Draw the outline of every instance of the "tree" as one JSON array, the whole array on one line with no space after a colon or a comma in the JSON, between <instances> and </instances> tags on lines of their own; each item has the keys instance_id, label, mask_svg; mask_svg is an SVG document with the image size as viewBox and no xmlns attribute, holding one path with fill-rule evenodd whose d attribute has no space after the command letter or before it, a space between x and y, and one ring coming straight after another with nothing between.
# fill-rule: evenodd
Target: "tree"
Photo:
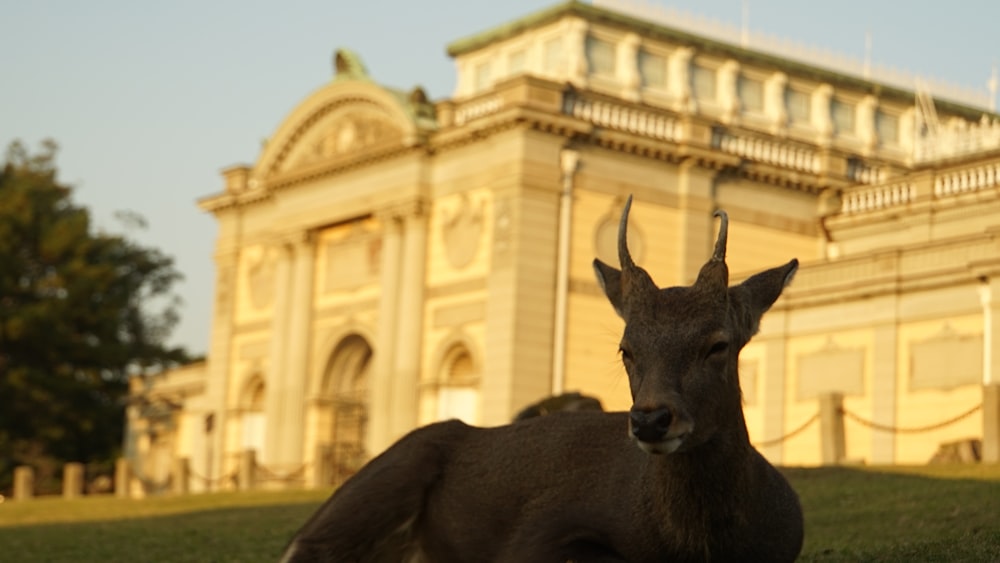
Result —
<instances>
[{"instance_id":1,"label":"tree","mask_svg":"<svg viewBox=\"0 0 1000 563\"><path fill-rule=\"evenodd\" d=\"M88 210L71 202L71 188L57 182L55 142L45 141L39 154L30 155L18 141L10 145L0 173L0 491L9 488L14 466L26 463L37 467L39 488L46 488L63 462L77 461L109 465L121 448L129 376L167 368L188 360L184 349L167 347L165 340L178 319L179 300L170 290L181 277L171 258L154 249L143 247L121 236L93 232Z\"/></svg>"}]
</instances>

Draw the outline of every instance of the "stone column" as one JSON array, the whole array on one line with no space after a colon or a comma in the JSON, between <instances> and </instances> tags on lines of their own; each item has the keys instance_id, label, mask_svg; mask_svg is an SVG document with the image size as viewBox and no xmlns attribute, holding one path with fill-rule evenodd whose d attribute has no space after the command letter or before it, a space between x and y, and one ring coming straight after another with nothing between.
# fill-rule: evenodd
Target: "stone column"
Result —
<instances>
[{"instance_id":1,"label":"stone column","mask_svg":"<svg viewBox=\"0 0 1000 563\"><path fill-rule=\"evenodd\" d=\"M788 117L785 99L785 94L788 81L787 75L781 72L776 72L764 83L764 106L765 112L771 122L770 132L774 135L778 134L786 128L788 121Z\"/></svg>"},{"instance_id":2,"label":"stone column","mask_svg":"<svg viewBox=\"0 0 1000 563\"><path fill-rule=\"evenodd\" d=\"M16 466L14 470L13 495L13 500L18 501L31 499L34 495L34 469L29 466Z\"/></svg>"},{"instance_id":3,"label":"stone column","mask_svg":"<svg viewBox=\"0 0 1000 563\"><path fill-rule=\"evenodd\" d=\"M171 489L174 494L187 494L190 489L190 462L188 458L184 457L174 459L172 471L172 485Z\"/></svg>"},{"instance_id":4,"label":"stone column","mask_svg":"<svg viewBox=\"0 0 1000 563\"><path fill-rule=\"evenodd\" d=\"M896 419L897 377L897 326L893 324L879 326L875 330L873 356L873 385L872 396L873 422L894 427ZM872 464L892 464L895 460L895 433L876 431L872 433Z\"/></svg>"},{"instance_id":5,"label":"stone column","mask_svg":"<svg viewBox=\"0 0 1000 563\"><path fill-rule=\"evenodd\" d=\"M244 491L253 490L256 485L256 468L257 462L255 450L244 450L241 454L239 460L237 479L239 490Z\"/></svg>"},{"instance_id":6,"label":"stone column","mask_svg":"<svg viewBox=\"0 0 1000 563\"><path fill-rule=\"evenodd\" d=\"M419 199L396 208L402 222L402 258L399 279L399 299L396 323L394 368L392 376L392 434L389 440L394 441L416 427L418 420L418 385L420 376L427 244L427 228L426 205Z\"/></svg>"},{"instance_id":7,"label":"stone column","mask_svg":"<svg viewBox=\"0 0 1000 563\"><path fill-rule=\"evenodd\" d=\"M629 101L638 102L641 97L642 78L639 71L639 49L641 45L641 39L638 34L630 32L618 43L616 55L616 66L619 79L624 86L623 91L623 97Z\"/></svg>"},{"instance_id":8,"label":"stone column","mask_svg":"<svg viewBox=\"0 0 1000 563\"><path fill-rule=\"evenodd\" d=\"M306 403L306 394L311 344L311 331L315 261L315 238L309 231L296 235L291 243L293 259L291 293L287 301L289 306L285 362L283 371L286 394L284 400L282 427L284 433L281 443L283 447L275 458L285 466L283 470L292 471L303 462Z\"/></svg>"},{"instance_id":9,"label":"stone column","mask_svg":"<svg viewBox=\"0 0 1000 563\"><path fill-rule=\"evenodd\" d=\"M64 465L62 485L62 493L64 498L76 498L83 495L84 481L84 467L82 463L76 462L72 462Z\"/></svg>"},{"instance_id":10,"label":"stone column","mask_svg":"<svg viewBox=\"0 0 1000 563\"><path fill-rule=\"evenodd\" d=\"M378 214L383 234L380 276L380 297L375 344L373 353L371 379L369 385L369 414L366 442L366 454L370 457L376 456L391 444L392 427L391 423L392 391L397 332L396 327L400 280L402 241L402 226L394 210L387 210Z\"/></svg>"},{"instance_id":11,"label":"stone column","mask_svg":"<svg viewBox=\"0 0 1000 563\"><path fill-rule=\"evenodd\" d=\"M694 52L691 47L683 47L675 50L668 59L668 83L675 111L686 113L693 112L695 108L691 88L690 67Z\"/></svg>"},{"instance_id":12,"label":"stone column","mask_svg":"<svg viewBox=\"0 0 1000 563\"><path fill-rule=\"evenodd\" d=\"M1000 463L1000 383L991 383L983 386L983 426L982 449L982 463Z\"/></svg>"},{"instance_id":13,"label":"stone column","mask_svg":"<svg viewBox=\"0 0 1000 563\"><path fill-rule=\"evenodd\" d=\"M284 448L285 430L285 410L286 406L288 374L286 364L289 322L291 310L291 298L292 252L287 240L282 239L276 242L278 251L275 278L275 287L270 332L270 342L269 359L265 380L265 414L267 422L263 451L258 453L261 463L269 466L280 460Z\"/></svg>"},{"instance_id":14,"label":"stone column","mask_svg":"<svg viewBox=\"0 0 1000 563\"><path fill-rule=\"evenodd\" d=\"M846 447L843 408L842 410L843 396L839 393L825 393L819 396L819 405L821 440L821 461L823 465L835 465L841 463L846 458Z\"/></svg>"}]
</instances>

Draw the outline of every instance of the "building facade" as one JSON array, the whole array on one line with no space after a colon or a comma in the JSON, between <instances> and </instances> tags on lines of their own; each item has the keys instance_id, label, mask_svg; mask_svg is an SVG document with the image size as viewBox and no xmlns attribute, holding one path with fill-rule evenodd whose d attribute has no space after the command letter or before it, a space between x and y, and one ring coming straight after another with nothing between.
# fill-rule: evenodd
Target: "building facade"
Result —
<instances>
[{"instance_id":1,"label":"building facade","mask_svg":"<svg viewBox=\"0 0 1000 563\"><path fill-rule=\"evenodd\" d=\"M420 88L402 92L373 82L356 54L337 51L334 77L290 112L252 165L227 168L222 191L198 202L218 220L216 298L208 361L134 382L127 448L139 489L156 491L183 459L195 489L232 487L245 451L252 450L262 471L278 480L310 484L329 482L331 466L349 472L416 426L454 416L478 425L502 425L527 404L567 389L597 395L610 410L630 406L627 381L615 353L622 326L593 279L592 258L614 263L617 222L625 197L634 193L629 248L660 286L691 283L710 252L715 232L714 209L730 213L729 265L734 280L798 256L803 267L741 356L741 375L750 436L775 464L813 465L825 462L817 419L822 398L835 394L847 418L845 458L873 463L925 463L944 441L982 437L984 385L1000 377L1000 359L993 356L1000 303L1000 128L993 113L880 82L736 46L602 7L569 2L450 45L458 75L454 97L432 103ZM921 428L960 413L966 416L935 429Z\"/></svg>"}]
</instances>

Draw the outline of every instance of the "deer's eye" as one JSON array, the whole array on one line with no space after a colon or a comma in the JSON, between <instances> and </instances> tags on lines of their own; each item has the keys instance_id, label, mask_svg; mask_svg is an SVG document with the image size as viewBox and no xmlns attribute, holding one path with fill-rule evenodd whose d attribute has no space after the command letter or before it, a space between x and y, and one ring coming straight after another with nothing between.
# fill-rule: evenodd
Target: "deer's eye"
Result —
<instances>
[{"instance_id":1,"label":"deer's eye","mask_svg":"<svg viewBox=\"0 0 1000 563\"><path fill-rule=\"evenodd\" d=\"M729 342L724 340L719 340L712 344L707 353L705 357L710 359L716 357L720 357L726 354L729 346Z\"/></svg>"}]
</instances>

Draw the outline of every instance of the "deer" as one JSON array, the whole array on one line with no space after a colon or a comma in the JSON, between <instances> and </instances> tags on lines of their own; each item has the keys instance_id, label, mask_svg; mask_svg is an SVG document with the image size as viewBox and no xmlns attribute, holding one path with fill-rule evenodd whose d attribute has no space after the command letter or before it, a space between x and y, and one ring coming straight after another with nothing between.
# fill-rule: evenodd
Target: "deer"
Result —
<instances>
[{"instance_id":1,"label":"deer","mask_svg":"<svg viewBox=\"0 0 1000 563\"><path fill-rule=\"evenodd\" d=\"M744 417L738 370L738 353L758 330L761 316L775 303L798 269L797 260L758 273L730 287L726 255L728 215L716 210L721 225L713 253L691 286L658 288L647 271L633 262L626 242L631 195L621 214L618 236L619 269L595 259L593 264L601 289L625 324L619 347L633 402L628 412L561 412L491 428L472 427L453 419L414 430L372 460L332 494L287 545L282 561L483 563L494 562L566 563L692 561L794 561L800 552L805 532L799 498L782 474L751 445Z\"/></svg>"}]
</instances>

